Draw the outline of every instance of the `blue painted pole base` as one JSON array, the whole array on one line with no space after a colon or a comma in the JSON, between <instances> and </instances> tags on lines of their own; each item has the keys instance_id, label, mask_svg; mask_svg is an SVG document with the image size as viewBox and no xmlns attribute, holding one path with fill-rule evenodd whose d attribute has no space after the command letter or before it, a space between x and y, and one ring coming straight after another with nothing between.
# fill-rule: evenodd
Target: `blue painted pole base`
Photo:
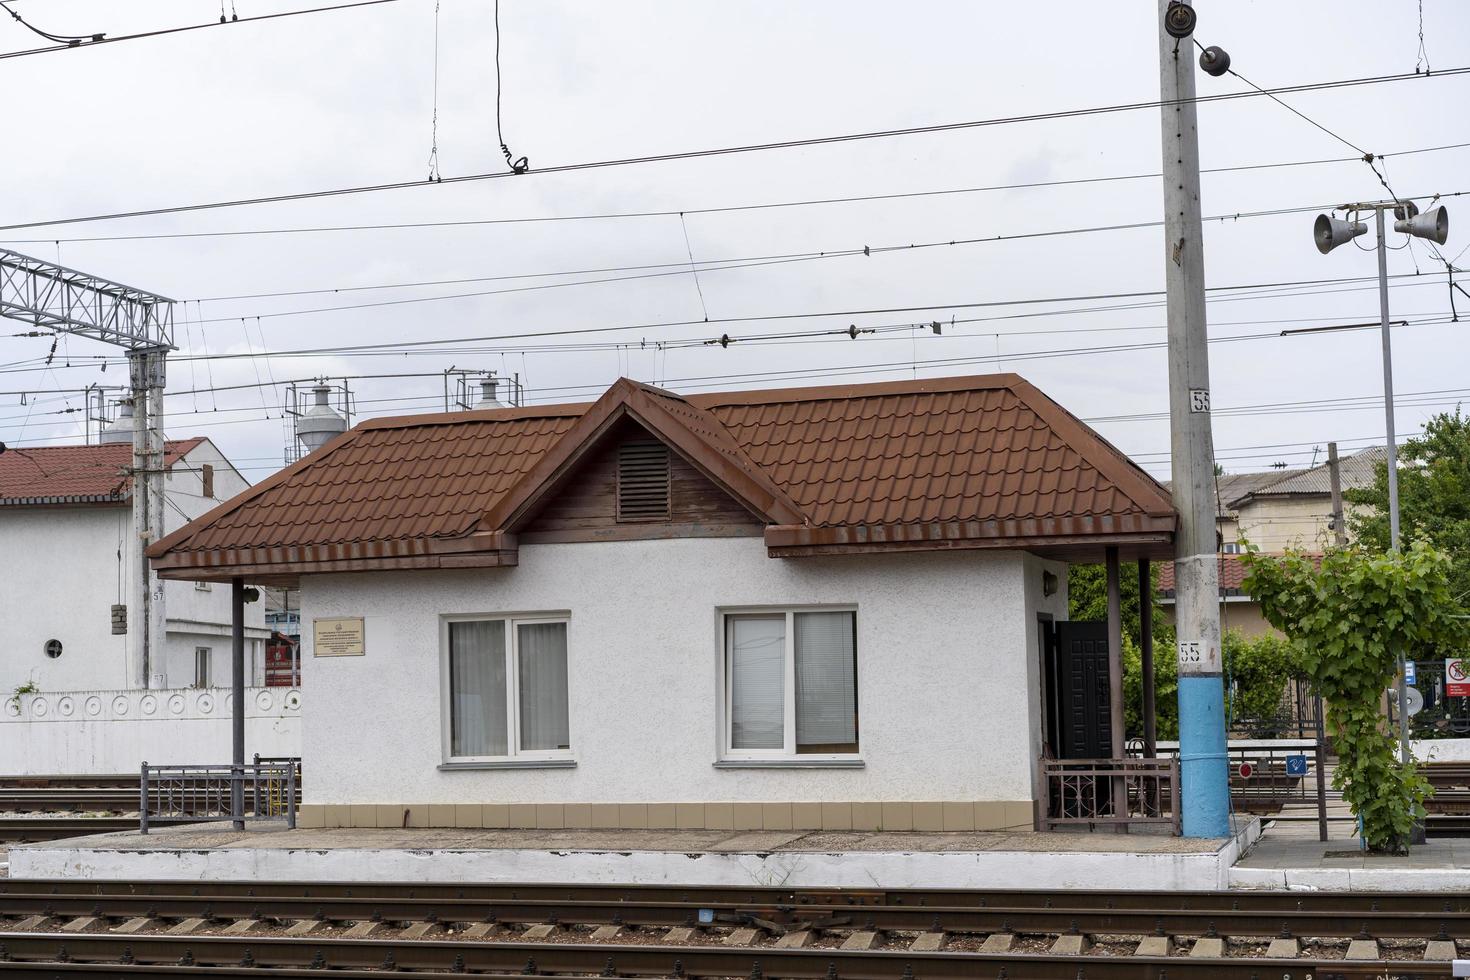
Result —
<instances>
[{"instance_id":1,"label":"blue painted pole base","mask_svg":"<svg viewBox=\"0 0 1470 980\"><path fill-rule=\"evenodd\" d=\"M1183 836L1195 838L1217 838L1230 836L1229 789L1229 768L1225 726L1223 681L1219 675L1187 676L1178 678L1178 693L1180 728L1179 758L1180 762Z\"/></svg>"}]
</instances>

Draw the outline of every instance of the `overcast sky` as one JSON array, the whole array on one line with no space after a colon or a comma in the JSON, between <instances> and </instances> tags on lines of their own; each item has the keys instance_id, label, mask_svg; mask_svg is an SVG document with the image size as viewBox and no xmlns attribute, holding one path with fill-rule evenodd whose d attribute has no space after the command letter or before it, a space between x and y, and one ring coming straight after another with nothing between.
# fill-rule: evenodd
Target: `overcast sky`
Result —
<instances>
[{"instance_id":1,"label":"overcast sky","mask_svg":"<svg viewBox=\"0 0 1470 980\"><path fill-rule=\"evenodd\" d=\"M1158 178L720 212L439 227L197 237L202 232L680 211L1156 173L1161 158L1158 109L542 175L539 167L1155 100L1159 97L1155 3L580 2L504 0L500 13L504 138L531 174L323 199L0 232L5 246L178 299L167 434L209 436L255 481L281 465L283 383L323 375L419 373L424 377L351 379L361 417L442 410L446 367L518 372L530 403L585 400L623 374L684 392L1018 371L1160 477L1168 476L1167 381L1161 349L1097 350L1162 342L1164 314L1156 299L1065 300L1163 288L1163 230L1145 227L705 270L695 279L681 263L830 252L1158 221L1162 208ZM7 110L0 225L426 178L435 94L435 0L395 2L0 61ZM1306 463L1333 438L1348 451L1383 439L1378 333L1371 331L1275 337L1284 328L1377 319L1372 282L1212 297L1209 320L1217 456L1229 472ZM1252 2L1200 2L1198 40L1225 47L1246 79L1270 87L1411 72L1420 58L1418 6L1409 0ZM1470 141L1470 76L1450 76L1292 95L1286 101L1353 144L1380 155L1400 195L1470 193L1470 148L1394 154ZM438 163L445 179L505 170L495 134L495 37L492 0L441 0L438 16ZM49 337L1 339L0 439L19 446L81 440L80 397L57 392L127 381L114 349L65 337L48 368ZM1206 276L1211 287L1373 276L1374 256L1348 247L1323 257L1312 247L1312 212L1206 222ZM1352 158L1349 147L1263 97L1200 106L1204 168ZM1361 161L1204 175L1205 215L1325 206L1385 193ZM1393 334L1401 434L1470 392L1466 325L1413 323ZM53 33L116 35L219 20L219 0L14 0L27 20ZM1419 243L1388 255L1394 285L1393 316L1416 321L1451 312L1444 265ZM1470 66L1470 7L1458 0L1423 0L1424 45L1433 70ZM184 360L184 356L483 336L508 338L413 354ZM897 308L915 311L663 327L677 321ZM1452 198L1451 260L1470 244L1470 200ZM243 18L310 6L301 0L224 0ZM945 328L819 338L814 332L934 321ZM47 43L8 18L0 20L0 51ZM1200 95L1244 91L1239 78L1198 75ZM489 295L459 295L589 279L622 280ZM260 382L278 386L184 395L183 391ZM553 337L548 332L629 326L639 329ZM405 300L394 305L311 313L297 311ZM739 338L779 333L808 335L756 343ZM233 299L255 293L358 290ZM687 345L727 333L736 344ZM197 235L85 242L90 237ZM453 285L356 289L449 280ZM1043 298L1054 304L975 305Z\"/></svg>"}]
</instances>

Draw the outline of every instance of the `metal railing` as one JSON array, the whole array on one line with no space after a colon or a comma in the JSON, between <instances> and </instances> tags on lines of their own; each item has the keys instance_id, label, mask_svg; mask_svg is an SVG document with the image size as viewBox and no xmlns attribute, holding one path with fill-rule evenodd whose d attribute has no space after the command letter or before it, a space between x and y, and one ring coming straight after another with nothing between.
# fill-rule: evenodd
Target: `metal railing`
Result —
<instances>
[{"instance_id":1,"label":"metal railing","mask_svg":"<svg viewBox=\"0 0 1470 980\"><path fill-rule=\"evenodd\" d=\"M256 762L242 765L141 765L139 791L140 832L147 835L150 824L198 822L223 819L284 820L288 828L294 829L300 785L300 760L296 758L266 759L256 756ZM237 791L239 798L238 815L234 802Z\"/></svg>"},{"instance_id":2,"label":"metal railing","mask_svg":"<svg viewBox=\"0 0 1470 980\"><path fill-rule=\"evenodd\" d=\"M1046 804L1040 822L1042 831L1079 827L1091 829L1112 827L1126 829L1135 826L1167 826L1175 836L1181 833L1179 809L1176 804L1179 770L1177 757L1164 758L1088 759L1044 759L1039 763ZM1126 812L1120 812L1118 802L1126 799Z\"/></svg>"}]
</instances>

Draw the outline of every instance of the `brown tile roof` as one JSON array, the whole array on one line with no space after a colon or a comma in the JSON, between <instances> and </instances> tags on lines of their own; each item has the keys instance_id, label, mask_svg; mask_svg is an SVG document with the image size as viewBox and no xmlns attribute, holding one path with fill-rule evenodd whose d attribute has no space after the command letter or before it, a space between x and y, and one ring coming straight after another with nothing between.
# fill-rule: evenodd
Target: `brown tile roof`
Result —
<instances>
[{"instance_id":1,"label":"brown tile roof","mask_svg":"<svg viewBox=\"0 0 1470 980\"><path fill-rule=\"evenodd\" d=\"M102 444L24 448L7 448L0 456L0 506L119 503L129 500L132 478L124 472L132 466L131 444ZM205 440L201 437L170 441L165 442L165 465L170 466Z\"/></svg>"},{"instance_id":2,"label":"brown tile roof","mask_svg":"<svg viewBox=\"0 0 1470 980\"><path fill-rule=\"evenodd\" d=\"M1104 440L1017 375L996 375L877 384L703 394L685 397L622 379L595 403L424 415L369 421L161 541L150 550L158 566L177 575L289 575L315 571L513 563L515 534L547 492L613 424L627 416L639 421L767 522L766 542L775 555L900 548L1097 546L1106 541L1159 550L1171 537L1175 518L1166 490Z\"/></svg>"}]
</instances>

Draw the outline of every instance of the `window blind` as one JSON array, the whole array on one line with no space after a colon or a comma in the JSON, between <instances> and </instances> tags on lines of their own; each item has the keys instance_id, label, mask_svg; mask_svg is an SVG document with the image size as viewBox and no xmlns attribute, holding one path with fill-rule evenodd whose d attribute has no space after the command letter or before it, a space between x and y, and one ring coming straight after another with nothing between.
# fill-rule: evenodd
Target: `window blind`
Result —
<instances>
[{"instance_id":1,"label":"window blind","mask_svg":"<svg viewBox=\"0 0 1470 980\"><path fill-rule=\"evenodd\" d=\"M728 683L730 687L731 747L735 749L784 749L785 616L732 616L727 619Z\"/></svg>"},{"instance_id":2,"label":"window blind","mask_svg":"<svg viewBox=\"0 0 1470 980\"><path fill-rule=\"evenodd\" d=\"M520 748L525 751L569 749L567 640L566 623L526 623L518 625Z\"/></svg>"},{"instance_id":3,"label":"window blind","mask_svg":"<svg viewBox=\"0 0 1470 980\"><path fill-rule=\"evenodd\" d=\"M798 748L818 746L828 749L854 749L857 741L857 719L855 653L855 614L849 611L837 612L807 612L794 614L794 636L796 703L796 743Z\"/></svg>"},{"instance_id":4,"label":"window blind","mask_svg":"<svg viewBox=\"0 0 1470 980\"><path fill-rule=\"evenodd\" d=\"M505 623L498 621L455 622L449 623L451 711L451 755L457 757L504 756L509 753L506 705Z\"/></svg>"}]
</instances>

